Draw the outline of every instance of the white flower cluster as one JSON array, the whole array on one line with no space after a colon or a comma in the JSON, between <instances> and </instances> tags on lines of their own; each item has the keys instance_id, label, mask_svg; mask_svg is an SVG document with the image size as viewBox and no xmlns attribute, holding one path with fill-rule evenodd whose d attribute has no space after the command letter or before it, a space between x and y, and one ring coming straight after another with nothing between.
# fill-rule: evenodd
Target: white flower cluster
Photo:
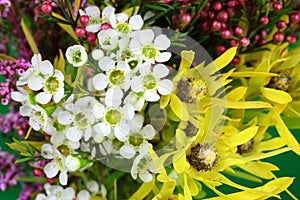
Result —
<instances>
[{"instance_id":1,"label":"white flower cluster","mask_svg":"<svg viewBox=\"0 0 300 200\"><path fill-rule=\"evenodd\" d=\"M92 180L88 182L87 181L86 188L89 190L81 190L77 195L75 192L73 188L71 187L64 188L60 186L52 185L48 184L47 182L44 186L45 194L41 193L36 196L35 200L75 200L73 199L80 200L88 200L93 195L97 195L99 194L103 197L100 199L105 199L106 193L107 193L106 188L102 184L100 189L99 186L96 181Z\"/></svg>"},{"instance_id":2,"label":"white flower cluster","mask_svg":"<svg viewBox=\"0 0 300 200\"><path fill-rule=\"evenodd\" d=\"M75 100L74 96L64 88L64 76L59 70L55 70L49 61L41 61L41 55L34 55L32 59L32 66L20 79L18 83L20 87L18 92L13 93L13 98L23 103L21 110L21 115L30 117L30 124L34 130L44 132L50 135L50 144L43 144L41 154L44 158L51 160L44 168L44 172L49 179L59 175L59 180L62 185L67 185L68 179L67 173L85 169L90 166L96 158L96 146L102 155L110 155L122 159L133 159L133 165L131 171L132 177L136 179L138 175L145 183L152 180L152 173L156 173L149 151L152 146L150 142L157 132L152 125L146 124L142 110L149 102L157 102L162 95L167 95L171 93L173 86L172 81L168 79L169 69L166 65L162 64L170 59L171 53L166 51L170 45L170 40L163 34L155 35L154 31L150 29L141 30L144 23L140 15L135 15L129 18L127 14L123 13L115 14L114 7L105 7L100 18L100 8L93 6L81 11L81 15L88 15L89 23L85 29L90 32L98 32L98 40L99 46L91 52L91 59L88 67L93 68L94 77L87 77L91 85L90 89L95 95L88 93ZM84 47L80 45L75 45L68 48L66 52L66 58L75 68L85 65L88 61L88 56ZM109 24L111 28L100 30L103 23ZM91 156L83 158L80 152L86 152ZM63 194L65 190L55 189ZM44 196L40 195L40 199L48 199Z\"/></svg>"}]
</instances>

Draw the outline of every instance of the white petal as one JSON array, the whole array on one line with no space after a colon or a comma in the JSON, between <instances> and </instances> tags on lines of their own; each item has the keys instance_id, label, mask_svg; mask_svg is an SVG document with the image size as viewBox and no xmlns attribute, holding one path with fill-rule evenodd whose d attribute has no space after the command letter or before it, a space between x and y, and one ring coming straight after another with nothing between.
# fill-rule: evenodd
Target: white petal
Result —
<instances>
[{"instance_id":1,"label":"white petal","mask_svg":"<svg viewBox=\"0 0 300 200\"><path fill-rule=\"evenodd\" d=\"M63 83L64 79L64 76L62 72L58 70L55 69L54 72L55 75L59 81Z\"/></svg>"},{"instance_id":2,"label":"white petal","mask_svg":"<svg viewBox=\"0 0 300 200\"><path fill-rule=\"evenodd\" d=\"M98 7L96 6L90 6L86 8L85 11L87 15L91 18L94 18L99 17L100 19L100 11Z\"/></svg>"},{"instance_id":3,"label":"white petal","mask_svg":"<svg viewBox=\"0 0 300 200\"><path fill-rule=\"evenodd\" d=\"M53 150L53 146L49 144L44 144L42 147L41 151L41 155L45 158L48 159L52 159L53 157L53 152L54 154Z\"/></svg>"},{"instance_id":4,"label":"white petal","mask_svg":"<svg viewBox=\"0 0 300 200\"><path fill-rule=\"evenodd\" d=\"M30 115L32 111L32 107L28 105L23 105L25 106L21 106L20 109L20 114L23 116L30 116Z\"/></svg>"},{"instance_id":5,"label":"white petal","mask_svg":"<svg viewBox=\"0 0 300 200\"><path fill-rule=\"evenodd\" d=\"M71 127L67 130L66 135L66 137L70 140L74 142L76 142L80 140L82 136L82 132L78 130L79 129L75 127Z\"/></svg>"},{"instance_id":6,"label":"white petal","mask_svg":"<svg viewBox=\"0 0 300 200\"><path fill-rule=\"evenodd\" d=\"M92 130L90 124L86 129L84 133L84 140L87 141L91 138L92 134Z\"/></svg>"},{"instance_id":7,"label":"white petal","mask_svg":"<svg viewBox=\"0 0 300 200\"><path fill-rule=\"evenodd\" d=\"M109 17L109 22L113 28L115 28L117 24L116 14L115 16L115 14L111 14Z\"/></svg>"},{"instance_id":8,"label":"white petal","mask_svg":"<svg viewBox=\"0 0 300 200\"><path fill-rule=\"evenodd\" d=\"M61 199L65 199L72 200L75 198L75 192L73 188L69 187L65 189L61 192Z\"/></svg>"},{"instance_id":9,"label":"white petal","mask_svg":"<svg viewBox=\"0 0 300 200\"><path fill-rule=\"evenodd\" d=\"M161 34L162 35L159 35L155 38L154 43L155 46L160 50L165 50L169 48L171 43L169 38L165 35Z\"/></svg>"},{"instance_id":10,"label":"white petal","mask_svg":"<svg viewBox=\"0 0 300 200\"><path fill-rule=\"evenodd\" d=\"M127 63L123 61L119 61L117 64L116 69L118 69L124 71L126 73L130 72L130 68Z\"/></svg>"},{"instance_id":11,"label":"white petal","mask_svg":"<svg viewBox=\"0 0 300 200\"><path fill-rule=\"evenodd\" d=\"M64 94L64 88L60 88L53 96L53 99L55 103L57 103L63 98Z\"/></svg>"},{"instance_id":12,"label":"white petal","mask_svg":"<svg viewBox=\"0 0 300 200\"><path fill-rule=\"evenodd\" d=\"M15 91L11 93L11 97L13 100L18 102L22 102L26 101L27 97L23 94L19 92L17 92Z\"/></svg>"},{"instance_id":13,"label":"white petal","mask_svg":"<svg viewBox=\"0 0 300 200\"><path fill-rule=\"evenodd\" d=\"M131 89L135 92L141 92L143 89L143 85L141 77L133 77L132 81L131 82Z\"/></svg>"},{"instance_id":14,"label":"white petal","mask_svg":"<svg viewBox=\"0 0 300 200\"><path fill-rule=\"evenodd\" d=\"M143 127L142 131L141 131L146 138L146 139L150 140L153 139L153 138L155 134L155 130L152 125L148 125L150 124L146 125L147 126Z\"/></svg>"},{"instance_id":15,"label":"white petal","mask_svg":"<svg viewBox=\"0 0 300 200\"><path fill-rule=\"evenodd\" d=\"M128 15L125 13L118 13L117 15L116 13L116 18L118 22L123 23L127 21L128 19Z\"/></svg>"},{"instance_id":16,"label":"white petal","mask_svg":"<svg viewBox=\"0 0 300 200\"><path fill-rule=\"evenodd\" d=\"M29 125L33 127L32 128L36 131L39 131L41 127L40 126L39 122L38 121L33 119L33 118L32 116L29 120Z\"/></svg>"},{"instance_id":17,"label":"white petal","mask_svg":"<svg viewBox=\"0 0 300 200\"><path fill-rule=\"evenodd\" d=\"M156 64L158 65L155 65L153 69L153 73L158 77L161 78L165 77L169 74L169 70L165 65L161 64Z\"/></svg>"},{"instance_id":18,"label":"white petal","mask_svg":"<svg viewBox=\"0 0 300 200\"><path fill-rule=\"evenodd\" d=\"M67 185L68 179L67 172L66 171L62 171L59 176L59 182L62 183L60 184L64 186Z\"/></svg>"},{"instance_id":19,"label":"white petal","mask_svg":"<svg viewBox=\"0 0 300 200\"><path fill-rule=\"evenodd\" d=\"M104 57L104 55L103 51L99 49L96 49L92 51L92 58L95 60L99 60Z\"/></svg>"},{"instance_id":20,"label":"white petal","mask_svg":"<svg viewBox=\"0 0 300 200\"><path fill-rule=\"evenodd\" d=\"M66 158L66 165L67 169L69 172L73 172L77 171L80 167L80 160L77 158L71 155L68 155Z\"/></svg>"},{"instance_id":21,"label":"white petal","mask_svg":"<svg viewBox=\"0 0 300 200\"><path fill-rule=\"evenodd\" d=\"M169 79L165 79L161 81L160 81L157 86L157 88L158 92L162 95L167 95L171 93L173 86L172 80L171 82Z\"/></svg>"},{"instance_id":22,"label":"white petal","mask_svg":"<svg viewBox=\"0 0 300 200\"><path fill-rule=\"evenodd\" d=\"M84 190L82 190L78 193L77 198L77 200L86 200L90 199L90 195L88 191Z\"/></svg>"},{"instance_id":23,"label":"white petal","mask_svg":"<svg viewBox=\"0 0 300 200\"><path fill-rule=\"evenodd\" d=\"M102 118L105 111L105 109L103 105L101 104L96 104L93 106L93 110L95 117L99 119L100 118Z\"/></svg>"},{"instance_id":24,"label":"white petal","mask_svg":"<svg viewBox=\"0 0 300 200\"><path fill-rule=\"evenodd\" d=\"M110 107L118 107L122 102L123 93L121 89L119 88L111 88L107 90L105 101L105 104Z\"/></svg>"},{"instance_id":25,"label":"white petal","mask_svg":"<svg viewBox=\"0 0 300 200\"><path fill-rule=\"evenodd\" d=\"M108 71L114 67L115 66L115 62L112 60L113 59L109 57L106 57L102 58L100 61L99 59L98 65L100 68L101 69L104 71Z\"/></svg>"},{"instance_id":26,"label":"white petal","mask_svg":"<svg viewBox=\"0 0 300 200\"><path fill-rule=\"evenodd\" d=\"M139 65L139 70L141 75L143 75L147 73L151 72L151 64L149 63L144 63L146 64Z\"/></svg>"},{"instance_id":27,"label":"white petal","mask_svg":"<svg viewBox=\"0 0 300 200\"><path fill-rule=\"evenodd\" d=\"M148 30L142 30L140 34L140 38L139 39L142 44L146 44L152 42L154 38L154 32L150 29L146 29Z\"/></svg>"},{"instance_id":28,"label":"white petal","mask_svg":"<svg viewBox=\"0 0 300 200\"><path fill-rule=\"evenodd\" d=\"M101 73L102 74L97 74L97 75L93 77L93 84L95 89L98 90L104 90L107 86L107 79L106 75L105 75Z\"/></svg>"},{"instance_id":29,"label":"white petal","mask_svg":"<svg viewBox=\"0 0 300 200\"><path fill-rule=\"evenodd\" d=\"M139 176L143 182L150 182L152 180L152 176L147 170L146 172L142 172L142 174L140 171Z\"/></svg>"},{"instance_id":30,"label":"white petal","mask_svg":"<svg viewBox=\"0 0 300 200\"><path fill-rule=\"evenodd\" d=\"M120 150L120 155L127 159L129 159L133 158L136 153L136 151L132 148L126 145L124 145L120 148L119 152Z\"/></svg>"},{"instance_id":31,"label":"white petal","mask_svg":"<svg viewBox=\"0 0 300 200\"><path fill-rule=\"evenodd\" d=\"M113 14L114 14L115 10L115 8L110 6L108 6L104 8L102 12L102 17L104 18L108 17Z\"/></svg>"},{"instance_id":32,"label":"white petal","mask_svg":"<svg viewBox=\"0 0 300 200\"><path fill-rule=\"evenodd\" d=\"M144 120L144 119L143 115L139 114L135 114L132 120L128 121L128 125L130 126L130 130L133 131L139 131L142 127Z\"/></svg>"},{"instance_id":33,"label":"white petal","mask_svg":"<svg viewBox=\"0 0 300 200\"><path fill-rule=\"evenodd\" d=\"M54 70L53 66L49 60L44 60L46 61L42 61L40 64L39 69L42 74L48 76L46 75L51 75L53 74L53 70Z\"/></svg>"},{"instance_id":34,"label":"white petal","mask_svg":"<svg viewBox=\"0 0 300 200\"><path fill-rule=\"evenodd\" d=\"M129 21L129 23L130 27L134 30L138 30L141 29L144 24L144 22L141 16L139 15L134 15L136 16L132 16Z\"/></svg>"},{"instance_id":35,"label":"white petal","mask_svg":"<svg viewBox=\"0 0 300 200\"><path fill-rule=\"evenodd\" d=\"M34 65L35 69L36 67L37 69L40 64L42 60L41 54L34 54L32 58L31 59L31 63L33 67Z\"/></svg>"},{"instance_id":36,"label":"white petal","mask_svg":"<svg viewBox=\"0 0 300 200\"><path fill-rule=\"evenodd\" d=\"M38 76L31 76L28 82L28 84L29 88L33 90L33 91L37 91L43 88L43 84L44 80L42 77Z\"/></svg>"},{"instance_id":37,"label":"white petal","mask_svg":"<svg viewBox=\"0 0 300 200\"><path fill-rule=\"evenodd\" d=\"M122 111L123 109L123 114L125 118L125 119L129 120L133 118L134 116L134 108L131 104L127 104L123 107Z\"/></svg>"},{"instance_id":38,"label":"white petal","mask_svg":"<svg viewBox=\"0 0 300 200\"><path fill-rule=\"evenodd\" d=\"M58 122L63 125L67 125L71 124L73 120L73 116L68 112L67 111L63 111L59 113L58 116Z\"/></svg>"},{"instance_id":39,"label":"white petal","mask_svg":"<svg viewBox=\"0 0 300 200\"><path fill-rule=\"evenodd\" d=\"M101 133L105 136L107 136L111 133L111 129L110 126L105 123L99 123L95 125L94 128L97 133Z\"/></svg>"},{"instance_id":40,"label":"white petal","mask_svg":"<svg viewBox=\"0 0 300 200\"><path fill-rule=\"evenodd\" d=\"M93 24L88 24L86 27L86 31L94 33L98 32L100 30L101 24L99 23L95 24L97 23Z\"/></svg>"},{"instance_id":41,"label":"white petal","mask_svg":"<svg viewBox=\"0 0 300 200\"><path fill-rule=\"evenodd\" d=\"M54 161L49 162L51 163L46 164L45 168L44 166L44 171L46 175L48 178L52 178L56 176L59 170L55 163L54 162Z\"/></svg>"},{"instance_id":42,"label":"white petal","mask_svg":"<svg viewBox=\"0 0 300 200\"><path fill-rule=\"evenodd\" d=\"M155 60L158 62L167 62L171 57L171 53L169 52L163 52L159 53L159 54L156 58Z\"/></svg>"},{"instance_id":43,"label":"white petal","mask_svg":"<svg viewBox=\"0 0 300 200\"><path fill-rule=\"evenodd\" d=\"M153 102L157 101L161 98L160 97L154 89L154 91L150 91L148 90L144 93L144 97L146 101Z\"/></svg>"},{"instance_id":44,"label":"white petal","mask_svg":"<svg viewBox=\"0 0 300 200\"><path fill-rule=\"evenodd\" d=\"M125 141L130 129L128 125L125 123L120 123L119 125L115 127L114 131L115 135L117 138L117 139L121 141Z\"/></svg>"},{"instance_id":45,"label":"white petal","mask_svg":"<svg viewBox=\"0 0 300 200\"><path fill-rule=\"evenodd\" d=\"M92 180L93 181L89 181L87 184L87 187L89 190L90 191L93 193L95 193L99 192L99 186L97 182Z\"/></svg>"},{"instance_id":46,"label":"white petal","mask_svg":"<svg viewBox=\"0 0 300 200\"><path fill-rule=\"evenodd\" d=\"M119 40L119 47L121 51L122 51L127 48L128 48L129 42L129 38L127 37L125 37Z\"/></svg>"},{"instance_id":47,"label":"white petal","mask_svg":"<svg viewBox=\"0 0 300 200\"><path fill-rule=\"evenodd\" d=\"M52 95L48 93L44 92L39 92L41 93L37 94L36 99L37 102L41 104L46 104L50 102Z\"/></svg>"},{"instance_id":48,"label":"white petal","mask_svg":"<svg viewBox=\"0 0 300 200\"><path fill-rule=\"evenodd\" d=\"M133 40L132 38L129 44L129 48L134 54L138 55L140 54L140 50L142 45L139 40L133 38Z\"/></svg>"}]
</instances>

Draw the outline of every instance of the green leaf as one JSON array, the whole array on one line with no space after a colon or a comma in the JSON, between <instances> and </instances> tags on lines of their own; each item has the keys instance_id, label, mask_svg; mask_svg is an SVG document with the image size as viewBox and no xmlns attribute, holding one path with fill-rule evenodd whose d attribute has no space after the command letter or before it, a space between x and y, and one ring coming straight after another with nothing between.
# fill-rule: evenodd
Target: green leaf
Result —
<instances>
[{"instance_id":1,"label":"green leaf","mask_svg":"<svg viewBox=\"0 0 300 200\"><path fill-rule=\"evenodd\" d=\"M35 42L32 35L29 30L26 24L25 23L23 17L21 21L21 26L26 38L29 45L34 54L39 54L39 51Z\"/></svg>"},{"instance_id":2,"label":"green leaf","mask_svg":"<svg viewBox=\"0 0 300 200\"><path fill-rule=\"evenodd\" d=\"M15 58L4 54L0 54L0 59L3 60L14 60L12 61L17 60Z\"/></svg>"},{"instance_id":3,"label":"green leaf","mask_svg":"<svg viewBox=\"0 0 300 200\"><path fill-rule=\"evenodd\" d=\"M57 24L70 35L73 39L77 41L78 40L77 36L76 36L74 31L71 25L64 24L60 23ZM52 15L57 18L62 20L66 21L62 16L54 12L52 12Z\"/></svg>"}]
</instances>

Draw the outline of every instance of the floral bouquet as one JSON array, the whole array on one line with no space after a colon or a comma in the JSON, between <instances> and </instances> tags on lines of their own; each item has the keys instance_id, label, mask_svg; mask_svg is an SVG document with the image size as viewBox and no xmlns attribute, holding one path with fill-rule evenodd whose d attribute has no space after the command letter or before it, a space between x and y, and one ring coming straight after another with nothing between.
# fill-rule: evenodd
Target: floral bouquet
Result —
<instances>
[{"instance_id":1,"label":"floral bouquet","mask_svg":"<svg viewBox=\"0 0 300 200\"><path fill-rule=\"evenodd\" d=\"M299 17L299 2L280 0L205 0L201 1L175 0L150 1L146 0L125 1L113 0L108 1L84 0L38 0L34 1L0 0L0 49L1 127L3 144L0 154L1 161L0 188L3 192L20 182L22 189L17 199L56 200L75 200L128 199L133 200L152 199L156 200L229 199L253 199L284 198L297 199L297 194L288 189L295 178L279 176L275 173L279 168L270 158L289 151L300 156L300 148L295 131L300 130L299 87L300 51L297 37Z\"/></svg>"}]
</instances>

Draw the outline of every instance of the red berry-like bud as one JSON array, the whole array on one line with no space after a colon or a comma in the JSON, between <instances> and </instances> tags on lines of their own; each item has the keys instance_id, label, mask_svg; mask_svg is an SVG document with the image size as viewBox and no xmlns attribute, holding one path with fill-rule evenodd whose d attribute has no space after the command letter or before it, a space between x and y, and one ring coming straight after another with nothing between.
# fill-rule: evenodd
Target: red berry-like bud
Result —
<instances>
[{"instance_id":1,"label":"red berry-like bud","mask_svg":"<svg viewBox=\"0 0 300 200\"><path fill-rule=\"evenodd\" d=\"M41 7L36 7L34 8L34 12L36 15L40 15L42 12Z\"/></svg>"},{"instance_id":2,"label":"red berry-like bud","mask_svg":"<svg viewBox=\"0 0 300 200\"><path fill-rule=\"evenodd\" d=\"M234 33L239 36L240 35L243 33L243 29L241 27L237 26L234 28Z\"/></svg>"},{"instance_id":3,"label":"red berry-like bud","mask_svg":"<svg viewBox=\"0 0 300 200\"><path fill-rule=\"evenodd\" d=\"M221 24L219 21L213 21L212 26L211 24L211 29L212 31L216 31L220 30L222 25Z\"/></svg>"},{"instance_id":4,"label":"red berry-like bud","mask_svg":"<svg viewBox=\"0 0 300 200\"><path fill-rule=\"evenodd\" d=\"M19 129L17 132L17 133L19 137L20 138L24 138L25 136L25 131L23 129Z\"/></svg>"},{"instance_id":5,"label":"red berry-like bud","mask_svg":"<svg viewBox=\"0 0 300 200\"><path fill-rule=\"evenodd\" d=\"M237 56L236 55L232 61L232 64L236 65L240 63L240 58Z\"/></svg>"},{"instance_id":6,"label":"red berry-like bud","mask_svg":"<svg viewBox=\"0 0 300 200\"><path fill-rule=\"evenodd\" d=\"M182 23L186 24L190 23L191 19L191 15L188 13L187 13L183 15L182 18Z\"/></svg>"},{"instance_id":7,"label":"red berry-like bud","mask_svg":"<svg viewBox=\"0 0 300 200\"><path fill-rule=\"evenodd\" d=\"M50 184L54 183L54 178L46 178L46 182Z\"/></svg>"},{"instance_id":8,"label":"red berry-like bud","mask_svg":"<svg viewBox=\"0 0 300 200\"><path fill-rule=\"evenodd\" d=\"M200 18L205 19L206 19L208 14L206 13L208 12L202 11L200 13Z\"/></svg>"},{"instance_id":9,"label":"red berry-like bud","mask_svg":"<svg viewBox=\"0 0 300 200\"><path fill-rule=\"evenodd\" d=\"M235 11L234 8L227 8L226 10L229 16L229 17L233 17L235 15Z\"/></svg>"},{"instance_id":10,"label":"red berry-like bud","mask_svg":"<svg viewBox=\"0 0 300 200\"><path fill-rule=\"evenodd\" d=\"M236 6L236 1L234 0L230 0L227 2L227 6L230 8L232 8Z\"/></svg>"},{"instance_id":11,"label":"red berry-like bud","mask_svg":"<svg viewBox=\"0 0 300 200\"><path fill-rule=\"evenodd\" d=\"M75 35L78 37L84 37L86 34L86 30L82 27L76 27L75 30Z\"/></svg>"},{"instance_id":12,"label":"red berry-like bud","mask_svg":"<svg viewBox=\"0 0 300 200\"><path fill-rule=\"evenodd\" d=\"M226 22L228 19L228 13L225 11L219 11L221 12L217 15L217 19L222 22Z\"/></svg>"},{"instance_id":13,"label":"red berry-like bud","mask_svg":"<svg viewBox=\"0 0 300 200\"><path fill-rule=\"evenodd\" d=\"M39 177L44 176L44 173L42 169L38 168L34 168L32 173L33 173L34 176Z\"/></svg>"},{"instance_id":14,"label":"red berry-like bud","mask_svg":"<svg viewBox=\"0 0 300 200\"><path fill-rule=\"evenodd\" d=\"M254 40L255 42L259 41L260 37L260 35L259 34L255 34L254 36Z\"/></svg>"},{"instance_id":15,"label":"red berry-like bud","mask_svg":"<svg viewBox=\"0 0 300 200\"><path fill-rule=\"evenodd\" d=\"M209 22L204 22L202 26L202 30L205 32L209 31L210 27Z\"/></svg>"},{"instance_id":16,"label":"red berry-like bud","mask_svg":"<svg viewBox=\"0 0 300 200\"><path fill-rule=\"evenodd\" d=\"M230 46L235 47L237 46L237 41L235 40L231 40L230 42Z\"/></svg>"},{"instance_id":17,"label":"red berry-like bud","mask_svg":"<svg viewBox=\"0 0 300 200\"><path fill-rule=\"evenodd\" d=\"M293 24L298 22L300 17L299 18L299 14L297 13L291 13L293 14L289 15L289 22Z\"/></svg>"},{"instance_id":18,"label":"red berry-like bud","mask_svg":"<svg viewBox=\"0 0 300 200\"><path fill-rule=\"evenodd\" d=\"M239 44L242 46L244 46L244 47L249 45L250 43L250 42L249 38L245 37L241 37L239 40Z\"/></svg>"},{"instance_id":19,"label":"red berry-like bud","mask_svg":"<svg viewBox=\"0 0 300 200\"><path fill-rule=\"evenodd\" d=\"M93 33L89 33L87 36L87 41L91 43L95 42L96 38L96 35Z\"/></svg>"},{"instance_id":20,"label":"red berry-like bud","mask_svg":"<svg viewBox=\"0 0 300 200\"><path fill-rule=\"evenodd\" d=\"M227 24L225 22L221 22L221 29L226 29L227 28Z\"/></svg>"},{"instance_id":21,"label":"red berry-like bud","mask_svg":"<svg viewBox=\"0 0 300 200\"><path fill-rule=\"evenodd\" d=\"M262 16L260 20L260 23L263 24L268 24L269 20L270 19L266 16Z\"/></svg>"},{"instance_id":22,"label":"red berry-like bud","mask_svg":"<svg viewBox=\"0 0 300 200\"><path fill-rule=\"evenodd\" d=\"M84 26L88 25L89 21L89 17L86 15L84 15L80 17L80 23Z\"/></svg>"},{"instance_id":23,"label":"red berry-like bud","mask_svg":"<svg viewBox=\"0 0 300 200\"><path fill-rule=\"evenodd\" d=\"M226 51L227 48L223 45L218 45L216 49L216 53L219 54L220 54Z\"/></svg>"},{"instance_id":24,"label":"red berry-like bud","mask_svg":"<svg viewBox=\"0 0 300 200\"><path fill-rule=\"evenodd\" d=\"M212 11L208 11L208 16L211 20L212 19L215 17L215 13Z\"/></svg>"},{"instance_id":25,"label":"red berry-like bud","mask_svg":"<svg viewBox=\"0 0 300 200\"><path fill-rule=\"evenodd\" d=\"M163 3L167 4L171 2L173 0L162 0L162 4Z\"/></svg>"},{"instance_id":26,"label":"red berry-like bud","mask_svg":"<svg viewBox=\"0 0 300 200\"><path fill-rule=\"evenodd\" d=\"M213 9L216 11L223 9L222 8L222 4L219 2L215 2L213 5Z\"/></svg>"},{"instance_id":27,"label":"red berry-like bud","mask_svg":"<svg viewBox=\"0 0 300 200\"><path fill-rule=\"evenodd\" d=\"M273 10L276 11L280 11L281 10L283 6L282 6L281 2L277 1L273 3Z\"/></svg>"},{"instance_id":28,"label":"red berry-like bud","mask_svg":"<svg viewBox=\"0 0 300 200\"><path fill-rule=\"evenodd\" d=\"M286 27L286 22L283 20L282 20L278 22L277 21L276 25L278 29L282 29Z\"/></svg>"},{"instance_id":29,"label":"red berry-like bud","mask_svg":"<svg viewBox=\"0 0 300 200\"><path fill-rule=\"evenodd\" d=\"M48 2L43 2L42 6L41 7L42 12L47 13L45 14L50 14L52 11L52 5Z\"/></svg>"},{"instance_id":30,"label":"red berry-like bud","mask_svg":"<svg viewBox=\"0 0 300 200\"><path fill-rule=\"evenodd\" d=\"M102 24L100 28L100 30L107 30L112 28L111 24L106 22Z\"/></svg>"},{"instance_id":31,"label":"red berry-like bud","mask_svg":"<svg viewBox=\"0 0 300 200\"><path fill-rule=\"evenodd\" d=\"M288 36L287 34L286 41L290 44L294 44L296 41L297 40L295 36L290 34Z\"/></svg>"},{"instance_id":32,"label":"red berry-like bud","mask_svg":"<svg viewBox=\"0 0 300 200\"><path fill-rule=\"evenodd\" d=\"M281 32L276 32L273 36L273 40L278 43L282 42L284 39L284 34Z\"/></svg>"},{"instance_id":33,"label":"red berry-like bud","mask_svg":"<svg viewBox=\"0 0 300 200\"><path fill-rule=\"evenodd\" d=\"M231 31L227 29L224 29L220 31L220 33L221 37L225 39L228 39L233 36L232 35Z\"/></svg>"}]
</instances>

